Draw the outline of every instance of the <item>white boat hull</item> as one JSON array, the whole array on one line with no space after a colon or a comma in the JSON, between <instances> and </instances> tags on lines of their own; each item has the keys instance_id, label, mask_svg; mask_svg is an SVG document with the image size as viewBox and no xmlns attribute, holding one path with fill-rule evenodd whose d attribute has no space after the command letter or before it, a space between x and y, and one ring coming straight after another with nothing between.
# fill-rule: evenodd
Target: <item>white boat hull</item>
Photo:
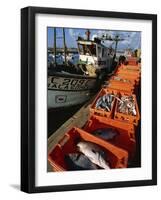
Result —
<instances>
[{"instance_id":1,"label":"white boat hull","mask_svg":"<svg viewBox=\"0 0 161 200\"><path fill-rule=\"evenodd\" d=\"M48 90L48 107L49 109L52 108L67 107L76 105L81 104L85 102L90 99L91 94L90 91L60 91Z\"/></svg>"},{"instance_id":2,"label":"white boat hull","mask_svg":"<svg viewBox=\"0 0 161 200\"><path fill-rule=\"evenodd\" d=\"M92 91L95 89L96 83L96 78L91 78L80 76L67 76L69 75L61 76L57 76L51 75L53 76L48 76L48 108L54 108L67 107L76 105L81 104L85 102L90 99L90 98L93 93Z\"/></svg>"}]
</instances>

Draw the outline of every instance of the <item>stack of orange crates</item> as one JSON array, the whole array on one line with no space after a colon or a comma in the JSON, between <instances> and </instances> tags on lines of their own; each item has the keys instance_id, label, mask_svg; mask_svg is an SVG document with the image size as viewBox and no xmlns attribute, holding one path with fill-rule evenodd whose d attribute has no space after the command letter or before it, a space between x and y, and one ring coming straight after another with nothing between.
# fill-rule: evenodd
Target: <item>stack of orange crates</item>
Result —
<instances>
[{"instance_id":1,"label":"stack of orange crates","mask_svg":"<svg viewBox=\"0 0 161 200\"><path fill-rule=\"evenodd\" d=\"M113 76L109 79L108 80L108 86L107 84L106 88L111 88L111 89L123 92L127 92L137 94L138 92L138 88L140 83L141 69L140 65L128 65L120 64L122 65L118 66L114 76Z\"/></svg>"},{"instance_id":2,"label":"stack of orange crates","mask_svg":"<svg viewBox=\"0 0 161 200\"><path fill-rule=\"evenodd\" d=\"M108 81L108 85L101 89L91 104L90 109L90 118L82 129L75 127L69 130L53 149L49 152L48 159L54 171L66 171L70 170L65 161L65 155L78 152L76 145L79 141L83 141L92 142L102 147L105 152L108 156L108 160L110 164L110 168L126 168L128 165L128 161L134 158L136 149L136 135L135 131L138 125L140 119L140 115L135 93L140 83L141 72L141 68L140 64L137 64L136 59L130 59L127 65L122 65L118 66L116 71L114 75ZM135 102L136 116L118 112L118 97L119 99L123 96L133 96L134 102ZM107 94L114 94L114 99L112 103L111 110L109 111L99 108L98 110L96 107L96 103L98 99ZM111 128L117 131L119 133L115 137L109 140L104 140L97 136L93 135L93 132L98 129L103 129L105 128Z\"/></svg>"},{"instance_id":3,"label":"stack of orange crates","mask_svg":"<svg viewBox=\"0 0 161 200\"><path fill-rule=\"evenodd\" d=\"M98 95L95 99L91 105L90 112L91 113L90 117L91 117L84 128L86 131L91 132L97 127L98 128L112 127L117 129L121 133L117 140L115 141L110 141L112 142L119 147L127 150L131 159L134 156L135 152L135 129L138 125L140 119L140 115L136 97L137 91L139 87L141 74L141 68L140 64L135 64L131 62L130 65L126 65L122 64L118 67L117 66L117 70L114 75L108 81L108 85L104 86L104 89L103 89L104 93L102 93L102 89L98 94ZM115 103L114 103L110 114L108 115L99 114L98 112L93 112L95 104L98 98L98 97L102 96L105 92L106 91L113 91L113 92L117 97L119 97L115 99ZM122 96L131 96L133 97L136 113L136 115L122 113L118 111L118 99L119 98L120 100ZM128 140L124 135L122 130L126 131L126 135L129 135L129 130L128 129L129 127L133 127L132 129L133 134L130 133L133 136Z\"/></svg>"}]
</instances>

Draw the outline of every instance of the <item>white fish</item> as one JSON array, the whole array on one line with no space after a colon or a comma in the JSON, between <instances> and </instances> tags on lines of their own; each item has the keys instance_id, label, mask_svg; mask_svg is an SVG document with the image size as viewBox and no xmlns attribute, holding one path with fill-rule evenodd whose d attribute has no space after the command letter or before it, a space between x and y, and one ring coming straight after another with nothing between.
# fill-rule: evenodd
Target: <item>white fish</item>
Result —
<instances>
[{"instance_id":1,"label":"white fish","mask_svg":"<svg viewBox=\"0 0 161 200\"><path fill-rule=\"evenodd\" d=\"M104 169L110 169L109 165L105 160L103 157L105 156L105 154L99 146L91 142L86 142L82 141L84 142L80 142L77 144L77 148L78 147L80 152L81 152L89 158L89 160L90 160L95 164Z\"/></svg>"}]
</instances>

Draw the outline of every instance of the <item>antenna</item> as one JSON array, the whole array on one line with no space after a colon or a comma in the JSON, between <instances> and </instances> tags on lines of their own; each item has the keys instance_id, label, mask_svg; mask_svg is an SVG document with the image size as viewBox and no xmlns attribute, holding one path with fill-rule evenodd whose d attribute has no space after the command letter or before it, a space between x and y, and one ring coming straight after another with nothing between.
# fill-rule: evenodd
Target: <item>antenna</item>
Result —
<instances>
[{"instance_id":1,"label":"antenna","mask_svg":"<svg viewBox=\"0 0 161 200\"><path fill-rule=\"evenodd\" d=\"M87 31L85 33L87 37L87 40L90 40L90 35L91 33L88 28Z\"/></svg>"},{"instance_id":2,"label":"antenna","mask_svg":"<svg viewBox=\"0 0 161 200\"><path fill-rule=\"evenodd\" d=\"M125 39L121 38L120 37L118 34L112 37L112 36L106 33L106 34L101 36L103 37L99 39L110 41L114 42L112 44L115 42L115 46L114 55L116 55L116 54L118 43L119 42L124 40Z\"/></svg>"}]
</instances>

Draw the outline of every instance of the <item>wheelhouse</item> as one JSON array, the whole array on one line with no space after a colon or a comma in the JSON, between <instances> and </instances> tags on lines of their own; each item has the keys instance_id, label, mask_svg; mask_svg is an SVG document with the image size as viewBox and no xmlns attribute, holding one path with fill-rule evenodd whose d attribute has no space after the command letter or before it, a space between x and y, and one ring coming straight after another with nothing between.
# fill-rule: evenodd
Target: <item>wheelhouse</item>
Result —
<instances>
[{"instance_id":1,"label":"wheelhouse","mask_svg":"<svg viewBox=\"0 0 161 200\"><path fill-rule=\"evenodd\" d=\"M78 49L80 56L80 61L85 62L87 64L92 64L97 68L106 68L112 64L112 49L108 48L103 44L101 42L99 39L93 41L91 40L84 40L78 39L77 43L78 45Z\"/></svg>"}]
</instances>

